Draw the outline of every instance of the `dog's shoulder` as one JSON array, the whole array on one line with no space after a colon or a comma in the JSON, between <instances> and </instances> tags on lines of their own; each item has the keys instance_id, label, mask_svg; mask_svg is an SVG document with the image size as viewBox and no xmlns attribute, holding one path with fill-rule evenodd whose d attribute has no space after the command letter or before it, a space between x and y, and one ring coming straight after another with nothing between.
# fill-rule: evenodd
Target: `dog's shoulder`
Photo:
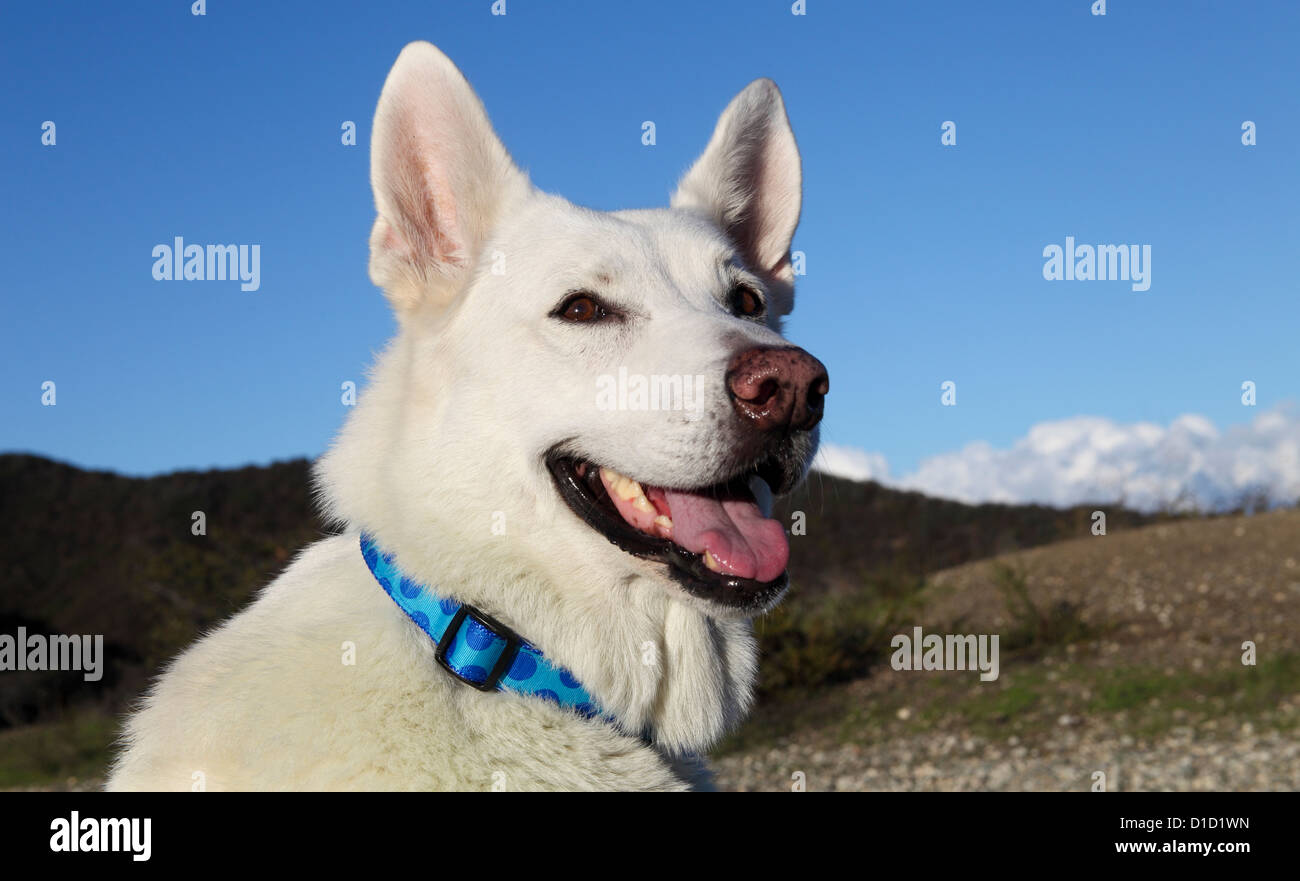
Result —
<instances>
[{"instance_id":1,"label":"dog's shoulder","mask_svg":"<svg viewBox=\"0 0 1300 881\"><path fill-rule=\"evenodd\" d=\"M374 582L353 534L327 538L305 549L246 609L195 643L163 672L124 729L122 751L109 781L109 789L492 789L686 789L696 782L658 752L604 724L583 719L537 699L508 694L484 694L457 684L433 661L433 645Z\"/></svg>"},{"instance_id":2,"label":"dog's shoulder","mask_svg":"<svg viewBox=\"0 0 1300 881\"><path fill-rule=\"evenodd\" d=\"M380 589L370 579L353 535L332 536L308 547L246 608L198 640L163 671L123 728L123 749L109 782L109 788L188 789L199 783L205 788L290 788L308 783L293 766L308 759L340 720L326 708L383 685L375 680L384 675L399 677L414 666L393 655L402 651L402 623ZM293 748L277 750L275 741Z\"/></svg>"}]
</instances>

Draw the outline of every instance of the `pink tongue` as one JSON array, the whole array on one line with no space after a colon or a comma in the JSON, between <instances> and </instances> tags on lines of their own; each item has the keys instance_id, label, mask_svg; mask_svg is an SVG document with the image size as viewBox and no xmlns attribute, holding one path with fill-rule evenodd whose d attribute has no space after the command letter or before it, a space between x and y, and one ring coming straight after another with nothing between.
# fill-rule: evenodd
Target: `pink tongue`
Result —
<instances>
[{"instance_id":1,"label":"pink tongue","mask_svg":"<svg viewBox=\"0 0 1300 881\"><path fill-rule=\"evenodd\" d=\"M702 554L708 551L717 561L723 573L765 582L776 578L786 569L789 553L787 537L781 523L763 517L756 503L751 501L719 500L701 495L671 490L663 490L673 523L672 541L688 550Z\"/></svg>"}]
</instances>

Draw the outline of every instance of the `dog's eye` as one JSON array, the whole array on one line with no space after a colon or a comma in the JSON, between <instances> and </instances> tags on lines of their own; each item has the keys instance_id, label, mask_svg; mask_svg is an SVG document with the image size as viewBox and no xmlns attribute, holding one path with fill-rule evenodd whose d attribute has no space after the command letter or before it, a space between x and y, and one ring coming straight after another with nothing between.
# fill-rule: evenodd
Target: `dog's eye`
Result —
<instances>
[{"instance_id":1,"label":"dog's eye","mask_svg":"<svg viewBox=\"0 0 1300 881\"><path fill-rule=\"evenodd\" d=\"M598 321L608 316L608 312L605 307L590 295L580 293L572 296L565 300L554 314L564 320L577 323Z\"/></svg>"},{"instance_id":2,"label":"dog's eye","mask_svg":"<svg viewBox=\"0 0 1300 881\"><path fill-rule=\"evenodd\" d=\"M763 301L756 291L746 285L738 285L729 292L729 301L732 313L742 317L756 317L762 315L764 308Z\"/></svg>"}]
</instances>

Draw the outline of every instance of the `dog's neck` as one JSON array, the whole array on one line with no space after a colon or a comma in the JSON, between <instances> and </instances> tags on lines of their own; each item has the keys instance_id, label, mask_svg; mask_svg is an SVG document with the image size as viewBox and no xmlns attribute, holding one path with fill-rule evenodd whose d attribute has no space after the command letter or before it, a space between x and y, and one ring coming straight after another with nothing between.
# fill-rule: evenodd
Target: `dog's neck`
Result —
<instances>
[{"instance_id":1,"label":"dog's neck","mask_svg":"<svg viewBox=\"0 0 1300 881\"><path fill-rule=\"evenodd\" d=\"M551 573L527 571L488 567L493 576L485 577L481 557L468 567L459 555L443 553L418 537L393 534L380 540L413 579L435 586L438 594L475 606L505 624L568 670L626 732L647 732L657 745L672 753L704 752L743 717L750 703L756 671L756 649L749 621L721 621L665 595L659 586L631 581L588 591L574 591L575 579L583 574L570 569L567 590L557 590Z\"/></svg>"}]
</instances>

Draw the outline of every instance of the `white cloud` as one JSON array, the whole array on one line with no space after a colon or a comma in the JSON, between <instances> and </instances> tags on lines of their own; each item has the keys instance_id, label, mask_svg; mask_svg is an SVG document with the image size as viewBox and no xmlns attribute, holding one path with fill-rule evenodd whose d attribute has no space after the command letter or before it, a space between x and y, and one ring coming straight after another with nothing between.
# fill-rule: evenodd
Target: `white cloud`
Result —
<instances>
[{"instance_id":1,"label":"white cloud","mask_svg":"<svg viewBox=\"0 0 1300 881\"><path fill-rule=\"evenodd\" d=\"M1120 424L1104 418L1084 416L1038 424L1008 449L997 449L982 441L923 460L915 472L892 480L884 456L850 447L826 444L814 467L825 472L854 479L873 479L893 486L969 502L1038 502L1063 506L1087 502L1117 502L1146 511L1171 507L1224 508L1238 503L1247 493L1263 491L1275 503L1294 503L1300 496L1300 409L1284 406L1259 414L1252 422L1220 432L1207 418L1192 414L1180 416L1166 427L1151 423Z\"/></svg>"},{"instance_id":2,"label":"white cloud","mask_svg":"<svg viewBox=\"0 0 1300 881\"><path fill-rule=\"evenodd\" d=\"M887 461L883 455L852 447L823 442L819 447L813 467L821 472L860 481L874 480L878 482L887 483L889 474Z\"/></svg>"}]
</instances>

